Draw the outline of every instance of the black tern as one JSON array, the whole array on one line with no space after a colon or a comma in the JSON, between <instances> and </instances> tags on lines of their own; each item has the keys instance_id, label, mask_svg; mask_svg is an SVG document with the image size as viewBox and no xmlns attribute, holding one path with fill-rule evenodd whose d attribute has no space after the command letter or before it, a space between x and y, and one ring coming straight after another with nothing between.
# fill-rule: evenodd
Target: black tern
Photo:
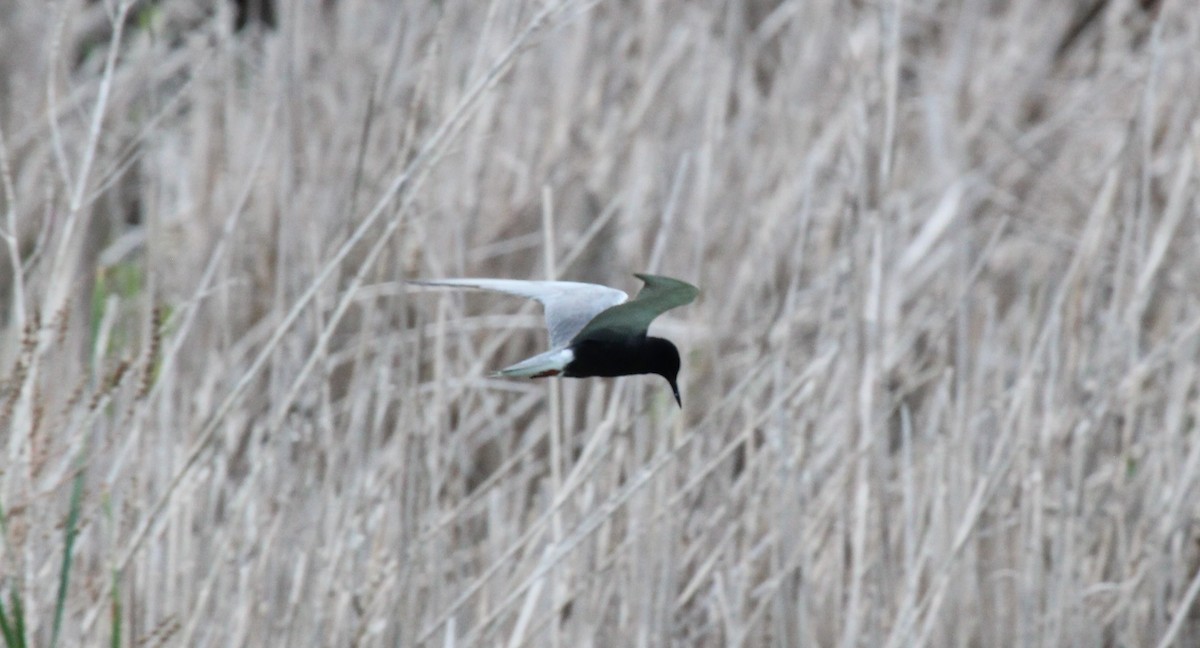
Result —
<instances>
[{"instance_id":1,"label":"black tern","mask_svg":"<svg viewBox=\"0 0 1200 648\"><path fill-rule=\"evenodd\" d=\"M645 285L632 301L624 291L596 284L562 281L536 281L481 278L415 280L408 283L424 286L478 289L505 293L533 299L542 304L549 336L550 350L512 365L496 373L501 376L537 378L559 376L574 378L656 374L667 379L678 405L682 406L676 379L682 362L676 346L667 339L647 336L648 325L659 315L671 309L691 303L699 293L698 287L666 276L635 274Z\"/></svg>"}]
</instances>

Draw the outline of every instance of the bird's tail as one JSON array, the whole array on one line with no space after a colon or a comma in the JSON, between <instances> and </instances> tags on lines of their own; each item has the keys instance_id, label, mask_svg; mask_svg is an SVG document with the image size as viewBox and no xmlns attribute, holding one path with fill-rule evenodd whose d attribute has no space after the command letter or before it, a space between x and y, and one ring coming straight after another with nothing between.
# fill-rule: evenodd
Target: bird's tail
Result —
<instances>
[{"instance_id":1,"label":"bird's tail","mask_svg":"<svg viewBox=\"0 0 1200 648\"><path fill-rule=\"evenodd\" d=\"M507 377L543 377L561 374L574 359L574 354L568 347L545 352L512 365L501 370L493 375Z\"/></svg>"}]
</instances>

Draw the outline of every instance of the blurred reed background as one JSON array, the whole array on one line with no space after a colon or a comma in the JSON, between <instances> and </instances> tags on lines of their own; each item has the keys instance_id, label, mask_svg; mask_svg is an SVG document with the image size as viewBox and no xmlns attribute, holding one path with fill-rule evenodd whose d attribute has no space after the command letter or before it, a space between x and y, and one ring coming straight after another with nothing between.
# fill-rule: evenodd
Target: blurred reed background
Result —
<instances>
[{"instance_id":1,"label":"blurred reed background","mask_svg":"<svg viewBox=\"0 0 1200 648\"><path fill-rule=\"evenodd\" d=\"M1200 646L1198 529L1200 312L1196 158L1200 150L1200 7L1188 0L951 0L374 1L241 3L0 0L0 618L5 645L876 646ZM684 349L681 412L658 377L552 382L493 380L487 373L543 346L538 309L499 296L409 293L404 278L451 276L576 279L636 290L635 271L658 271L700 285L702 299L654 324Z\"/></svg>"}]
</instances>

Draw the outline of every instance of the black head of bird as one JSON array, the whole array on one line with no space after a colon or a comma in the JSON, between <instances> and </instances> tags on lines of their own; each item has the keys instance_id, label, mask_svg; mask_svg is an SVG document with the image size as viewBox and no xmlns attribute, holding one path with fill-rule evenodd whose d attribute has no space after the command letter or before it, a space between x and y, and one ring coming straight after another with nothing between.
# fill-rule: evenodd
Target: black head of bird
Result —
<instances>
[{"instance_id":1,"label":"black head of bird","mask_svg":"<svg viewBox=\"0 0 1200 648\"><path fill-rule=\"evenodd\" d=\"M671 342L663 338L647 337L647 349L650 362L649 373L660 375L668 381L678 405L682 407L681 399L677 383L678 374L681 366L681 359L676 346Z\"/></svg>"}]
</instances>

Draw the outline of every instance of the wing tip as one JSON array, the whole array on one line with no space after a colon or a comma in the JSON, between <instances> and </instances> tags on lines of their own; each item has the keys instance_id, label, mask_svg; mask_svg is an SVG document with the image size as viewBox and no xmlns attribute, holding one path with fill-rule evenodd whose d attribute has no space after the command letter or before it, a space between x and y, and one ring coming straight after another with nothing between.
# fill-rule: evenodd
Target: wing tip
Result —
<instances>
[{"instance_id":1,"label":"wing tip","mask_svg":"<svg viewBox=\"0 0 1200 648\"><path fill-rule=\"evenodd\" d=\"M427 287L455 287L459 285L455 282L449 281L445 279L405 279L402 283L409 285Z\"/></svg>"},{"instance_id":2,"label":"wing tip","mask_svg":"<svg viewBox=\"0 0 1200 648\"><path fill-rule=\"evenodd\" d=\"M686 290L689 295L688 302L693 300L700 295L700 290L697 286L681 280L663 275L657 275L646 273L634 273L633 275L648 286L653 283L662 281L669 282L674 285L674 289Z\"/></svg>"}]
</instances>

